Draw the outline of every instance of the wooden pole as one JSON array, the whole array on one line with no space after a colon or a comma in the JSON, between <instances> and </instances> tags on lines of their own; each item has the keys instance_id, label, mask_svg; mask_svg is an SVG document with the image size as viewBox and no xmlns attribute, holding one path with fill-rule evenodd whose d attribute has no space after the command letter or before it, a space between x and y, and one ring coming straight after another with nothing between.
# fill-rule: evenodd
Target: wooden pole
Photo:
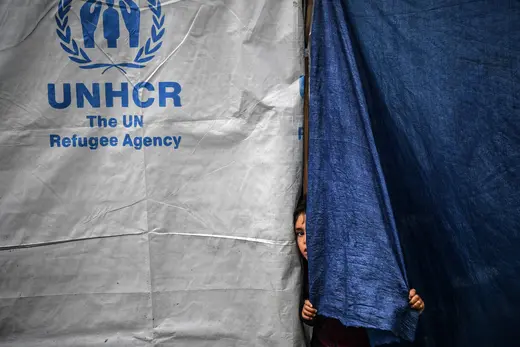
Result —
<instances>
[{"instance_id":1,"label":"wooden pole","mask_svg":"<svg viewBox=\"0 0 520 347\"><path fill-rule=\"evenodd\" d=\"M303 193L307 195L308 175L309 142L309 71L310 73L309 64L309 54L306 54L304 61L305 80L304 91L304 121L303 128L304 126L303 137L304 154L303 163ZM305 46L306 52L309 52L309 42L310 30L312 19L313 0L309 0L306 2L305 15Z\"/></svg>"}]
</instances>

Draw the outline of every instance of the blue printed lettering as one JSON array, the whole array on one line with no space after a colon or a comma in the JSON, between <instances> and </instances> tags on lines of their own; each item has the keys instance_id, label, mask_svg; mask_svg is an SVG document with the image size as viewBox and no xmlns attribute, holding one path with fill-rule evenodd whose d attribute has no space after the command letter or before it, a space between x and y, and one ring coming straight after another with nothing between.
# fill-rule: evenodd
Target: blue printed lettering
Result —
<instances>
[{"instance_id":1,"label":"blue printed lettering","mask_svg":"<svg viewBox=\"0 0 520 347\"><path fill-rule=\"evenodd\" d=\"M95 125L94 125L95 123L94 122L97 116L92 115L89 115L85 117L89 120L89 125L92 129Z\"/></svg>"},{"instance_id":2,"label":"blue printed lettering","mask_svg":"<svg viewBox=\"0 0 520 347\"><path fill-rule=\"evenodd\" d=\"M71 87L70 83L64 83L63 86L63 101L59 103L56 99L56 88L55 84L48 84L48 101L50 106L56 109L64 109L70 106L71 102Z\"/></svg>"},{"instance_id":3,"label":"blue printed lettering","mask_svg":"<svg viewBox=\"0 0 520 347\"><path fill-rule=\"evenodd\" d=\"M141 116L135 115L123 115L123 123L124 127L129 128L136 127L140 127L142 128L144 124L143 118L142 114Z\"/></svg>"},{"instance_id":4,"label":"blue printed lettering","mask_svg":"<svg viewBox=\"0 0 520 347\"><path fill-rule=\"evenodd\" d=\"M167 99L172 99L174 107L181 107L181 99L179 95L182 89L179 83L175 82L159 82L159 103L160 107L166 107L167 103ZM173 91L167 91L168 88L173 88Z\"/></svg>"},{"instance_id":5,"label":"blue printed lettering","mask_svg":"<svg viewBox=\"0 0 520 347\"><path fill-rule=\"evenodd\" d=\"M160 137L153 137L153 146L160 147L164 146L163 145L163 139Z\"/></svg>"},{"instance_id":6,"label":"blue printed lettering","mask_svg":"<svg viewBox=\"0 0 520 347\"><path fill-rule=\"evenodd\" d=\"M57 146L55 147L60 147L60 137L59 135L51 134L50 137L50 146L51 148Z\"/></svg>"},{"instance_id":7,"label":"blue printed lettering","mask_svg":"<svg viewBox=\"0 0 520 347\"><path fill-rule=\"evenodd\" d=\"M96 150L100 146L105 147L110 146L114 147L118 145L118 138L114 136L115 137L108 137L102 136L98 138L94 136L90 137L79 137L75 134L71 137L60 137L59 135L51 134L50 137L50 148L57 147L87 147L91 150Z\"/></svg>"},{"instance_id":8,"label":"blue printed lettering","mask_svg":"<svg viewBox=\"0 0 520 347\"><path fill-rule=\"evenodd\" d=\"M77 108L84 108L86 98L91 106L95 108L99 108L101 103L99 83L92 83L92 92L82 83L76 83L76 90Z\"/></svg>"},{"instance_id":9,"label":"blue printed lettering","mask_svg":"<svg viewBox=\"0 0 520 347\"><path fill-rule=\"evenodd\" d=\"M113 83L109 82L103 84L97 83L93 83L89 86L83 83L74 83L75 90L74 92L71 83L63 83L61 87L63 93L61 99L57 94L58 87L54 84L48 83L48 102L50 106L56 109L65 109L72 105L73 92L75 93L76 107L81 108L91 107L92 108L101 108L103 99L107 108L115 107L116 98L120 99L120 103L121 107L128 107L131 99L135 105L140 108L146 108L150 107L159 99L159 107L168 107L168 99L172 99L173 107L182 107L181 96L182 86L176 82L159 82L158 88L148 82L138 82L130 92L128 82L121 82L120 88L116 88ZM150 96L144 97L143 90L149 91ZM152 96L155 92L156 96Z\"/></svg>"},{"instance_id":10,"label":"blue printed lettering","mask_svg":"<svg viewBox=\"0 0 520 347\"><path fill-rule=\"evenodd\" d=\"M118 91L113 89L113 87L112 83L105 83L106 102L106 106L109 107L114 107L114 98L121 98L121 106L124 107L128 107L129 102L128 87L128 83L124 82L122 83L121 84L121 90Z\"/></svg>"},{"instance_id":11,"label":"blue printed lettering","mask_svg":"<svg viewBox=\"0 0 520 347\"><path fill-rule=\"evenodd\" d=\"M140 150L142 147L142 137L137 136L135 137L134 138L134 147L136 150Z\"/></svg>"},{"instance_id":12,"label":"blue printed lettering","mask_svg":"<svg viewBox=\"0 0 520 347\"><path fill-rule=\"evenodd\" d=\"M94 127L105 128L109 127L114 128L117 126L117 119L112 117L113 118L109 118L103 117L98 115L98 116L89 115L85 117L89 120L89 125L91 128Z\"/></svg>"},{"instance_id":13,"label":"blue printed lettering","mask_svg":"<svg viewBox=\"0 0 520 347\"><path fill-rule=\"evenodd\" d=\"M115 128L117 125L117 119L115 118L109 118L108 123L108 124L111 128Z\"/></svg>"},{"instance_id":14,"label":"blue printed lettering","mask_svg":"<svg viewBox=\"0 0 520 347\"><path fill-rule=\"evenodd\" d=\"M175 135L173 138L175 145L175 147L173 148L177 149L179 148L181 140L181 136L176 137Z\"/></svg>"},{"instance_id":15,"label":"blue printed lettering","mask_svg":"<svg viewBox=\"0 0 520 347\"><path fill-rule=\"evenodd\" d=\"M81 147L87 147L88 143L88 141L86 137L82 137L78 139L78 146Z\"/></svg>"},{"instance_id":16,"label":"blue printed lettering","mask_svg":"<svg viewBox=\"0 0 520 347\"><path fill-rule=\"evenodd\" d=\"M89 149L92 150L96 150L98 147L98 138L96 137L92 137L88 138Z\"/></svg>"},{"instance_id":17,"label":"blue printed lettering","mask_svg":"<svg viewBox=\"0 0 520 347\"><path fill-rule=\"evenodd\" d=\"M128 146L133 147L133 144L132 139L130 135L131 134L126 134L124 139L123 142L122 146L124 147Z\"/></svg>"},{"instance_id":18,"label":"blue printed lettering","mask_svg":"<svg viewBox=\"0 0 520 347\"><path fill-rule=\"evenodd\" d=\"M177 136L151 137L146 136L144 137L137 136L132 138L130 134L126 134L123 143L123 147L132 147L136 150L140 150L144 147L152 147L150 146L158 147L162 147L163 145L167 147L172 147L172 144L174 149L178 149L180 145L181 140L181 136L175 137Z\"/></svg>"},{"instance_id":19,"label":"blue printed lettering","mask_svg":"<svg viewBox=\"0 0 520 347\"><path fill-rule=\"evenodd\" d=\"M151 97L149 97L146 101L142 101L139 97L140 88L141 89L146 89L149 91L153 91L155 90L152 84L148 82L140 82L135 85L133 91L133 98L135 105L141 108L146 108L150 107L153 103L155 99Z\"/></svg>"}]
</instances>

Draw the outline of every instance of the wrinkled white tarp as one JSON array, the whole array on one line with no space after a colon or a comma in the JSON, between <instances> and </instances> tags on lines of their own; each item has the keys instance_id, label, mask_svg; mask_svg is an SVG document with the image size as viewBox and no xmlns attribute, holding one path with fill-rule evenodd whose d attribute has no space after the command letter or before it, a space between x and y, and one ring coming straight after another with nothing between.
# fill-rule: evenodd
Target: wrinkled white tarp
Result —
<instances>
[{"instance_id":1,"label":"wrinkled white tarp","mask_svg":"<svg viewBox=\"0 0 520 347\"><path fill-rule=\"evenodd\" d=\"M302 27L300 2L289 1L202 0L198 1L140 0L139 47L131 47L131 30L125 27L120 0L111 8L120 14L118 47L110 48L106 36L114 35L115 17L105 16L111 1L103 1L93 48L88 48L82 33L94 21L95 5L81 15L85 1L53 0L0 0L0 346L212 346L303 346L303 339L298 310L300 271L291 225L291 212L300 183L302 106L297 80L302 70ZM143 123L124 128L122 115L142 115ZM79 138L97 138L98 148L79 147ZM138 137L149 137L149 145L136 150ZM118 143L101 145L101 136L117 138ZM126 83L129 89L125 97L106 89L123 90ZM164 92L177 92L178 100L159 91L163 82ZM70 87L70 105L65 104L67 83Z\"/></svg>"}]
</instances>

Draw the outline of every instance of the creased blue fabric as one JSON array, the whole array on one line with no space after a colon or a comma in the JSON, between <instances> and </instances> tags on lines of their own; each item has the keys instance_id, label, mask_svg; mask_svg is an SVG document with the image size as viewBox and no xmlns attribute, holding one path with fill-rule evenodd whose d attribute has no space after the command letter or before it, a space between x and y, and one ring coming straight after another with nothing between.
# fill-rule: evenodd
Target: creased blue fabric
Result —
<instances>
[{"instance_id":1,"label":"creased blue fabric","mask_svg":"<svg viewBox=\"0 0 520 347\"><path fill-rule=\"evenodd\" d=\"M418 315L410 310L408 304L408 287L403 258L376 146L373 139L369 117L362 86L355 59L349 29L345 20L345 7L343 1L317 1L314 8L311 48L310 151L308 199L308 241L311 302L317 307L319 314L338 319L346 326L362 327L381 330L376 334L372 334L371 339L386 342L400 338L413 341Z\"/></svg>"},{"instance_id":2,"label":"creased blue fabric","mask_svg":"<svg viewBox=\"0 0 520 347\"><path fill-rule=\"evenodd\" d=\"M520 2L507 0L468 1L464 0L372 0L317 0L313 26L311 84L308 242L311 300L317 301L320 313L336 314L344 323L352 324L359 315L358 298L373 294L371 285L384 286L400 257L399 252L391 252L389 264L376 255L374 262L381 262L379 273L367 270L368 256L359 251L359 245L375 238L385 247L392 243L376 238L375 234L393 234L392 219L380 219L391 208L400 238L410 286L416 287L426 302L426 311L421 317L415 346L440 347L489 347L518 345L520 335L520 212ZM369 136L374 138L375 150L385 182L376 179L379 170L370 165L369 154L374 152ZM387 191L390 203L382 205L374 196L384 196ZM351 289L364 282L363 295ZM350 264L363 269L357 276ZM353 251L362 254L352 261Z\"/></svg>"}]
</instances>

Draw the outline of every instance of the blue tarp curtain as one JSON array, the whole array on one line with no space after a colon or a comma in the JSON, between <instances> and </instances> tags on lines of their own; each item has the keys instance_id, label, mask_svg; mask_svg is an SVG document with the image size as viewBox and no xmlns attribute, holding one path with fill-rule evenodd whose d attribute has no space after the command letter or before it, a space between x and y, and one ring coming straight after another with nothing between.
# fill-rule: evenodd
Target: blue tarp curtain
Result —
<instances>
[{"instance_id":1,"label":"blue tarp curtain","mask_svg":"<svg viewBox=\"0 0 520 347\"><path fill-rule=\"evenodd\" d=\"M311 300L323 315L340 319L345 325L360 326L388 331L404 340L414 338L416 317L406 309L407 288L416 287L425 300L427 308L420 322L415 346L464 347L512 346L519 343L520 331L516 326L520 319L520 110L520 2L501 0L488 1L316 0L311 39L310 110L309 129L308 244Z\"/></svg>"}]
</instances>

